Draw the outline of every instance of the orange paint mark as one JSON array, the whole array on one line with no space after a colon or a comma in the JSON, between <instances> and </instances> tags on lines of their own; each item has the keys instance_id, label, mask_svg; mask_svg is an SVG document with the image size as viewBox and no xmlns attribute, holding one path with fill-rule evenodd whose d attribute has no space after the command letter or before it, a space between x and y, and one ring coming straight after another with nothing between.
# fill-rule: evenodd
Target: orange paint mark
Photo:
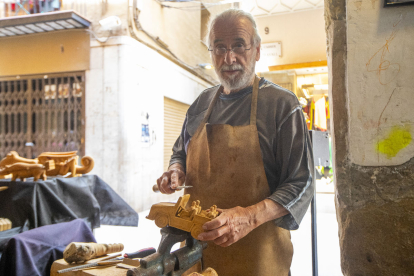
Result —
<instances>
[{"instance_id":1,"label":"orange paint mark","mask_svg":"<svg viewBox=\"0 0 414 276\"><path fill-rule=\"evenodd\" d=\"M399 31L395 29L398 26L402 19L401 17L397 22L392 25L394 29L390 36L386 39L386 43L372 56L366 64L367 72L376 72L379 80L380 84L385 85L390 83L396 78L400 71L400 65L397 63L392 63L384 58L387 52L389 53L389 44L393 41ZM380 58L379 62L373 62L376 57L378 58L379 53L380 54Z\"/></svg>"}]
</instances>

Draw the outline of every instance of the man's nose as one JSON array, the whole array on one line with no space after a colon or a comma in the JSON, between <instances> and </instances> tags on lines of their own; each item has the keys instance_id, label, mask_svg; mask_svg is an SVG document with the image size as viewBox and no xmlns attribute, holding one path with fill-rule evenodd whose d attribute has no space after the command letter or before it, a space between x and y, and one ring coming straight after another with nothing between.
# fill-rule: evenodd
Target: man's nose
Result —
<instances>
[{"instance_id":1,"label":"man's nose","mask_svg":"<svg viewBox=\"0 0 414 276\"><path fill-rule=\"evenodd\" d=\"M229 65L233 64L236 60L235 55L232 51L228 49L226 52L224 62L225 60L225 63Z\"/></svg>"}]
</instances>

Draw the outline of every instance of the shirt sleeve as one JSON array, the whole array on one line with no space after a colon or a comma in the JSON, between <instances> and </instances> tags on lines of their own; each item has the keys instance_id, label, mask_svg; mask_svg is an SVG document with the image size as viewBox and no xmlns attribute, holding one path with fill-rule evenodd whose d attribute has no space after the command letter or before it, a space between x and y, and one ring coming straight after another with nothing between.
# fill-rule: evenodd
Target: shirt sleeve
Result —
<instances>
[{"instance_id":1,"label":"shirt sleeve","mask_svg":"<svg viewBox=\"0 0 414 276\"><path fill-rule=\"evenodd\" d=\"M176 163L180 163L183 167L185 170L186 168L186 140L188 140L189 136L189 135L186 128L187 124L187 115L183 124L182 130L180 135L177 139L172 149L173 153L171 156L170 163L169 161L169 166Z\"/></svg>"},{"instance_id":2,"label":"shirt sleeve","mask_svg":"<svg viewBox=\"0 0 414 276\"><path fill-rule=\"evenodd\" d=\"M279 170L280 180L274 193L268 197L281 205L290 212L275 221L278 226L290 230L297 230L308 208L314 193L313 166L312 149L307 126L300 106L296 106L287 117L282 120L277 131L274 146L276 165Z\"/></svg>"}]
</instances>

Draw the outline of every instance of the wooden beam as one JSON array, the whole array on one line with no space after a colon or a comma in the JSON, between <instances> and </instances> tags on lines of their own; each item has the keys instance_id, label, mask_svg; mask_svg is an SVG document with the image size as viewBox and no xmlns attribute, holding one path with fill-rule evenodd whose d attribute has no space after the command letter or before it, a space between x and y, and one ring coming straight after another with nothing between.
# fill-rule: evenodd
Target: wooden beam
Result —
<instances>
[{"instance_id":1,"label":"wooden beam","mask_svg":"<svg viewBox=\"0 0 414 276\"><path fill-rule=\"evenodd\" d=\"M327 60L322 61L308 62L303 63L289 64L281 65L269 66L269 71L273 71L288 70L305 68L314 67L318 67L327 66Z\"/></svg>"}]
</instances>

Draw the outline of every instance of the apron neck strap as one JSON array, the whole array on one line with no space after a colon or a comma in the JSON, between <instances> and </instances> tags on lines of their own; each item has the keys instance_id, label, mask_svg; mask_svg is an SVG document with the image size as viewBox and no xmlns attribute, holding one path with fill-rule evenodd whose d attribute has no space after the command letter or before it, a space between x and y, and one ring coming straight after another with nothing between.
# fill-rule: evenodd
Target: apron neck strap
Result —
<instances>
[{"instance_id":1,"label":"apron neck strap","mask_svg":"<svg viewBox=\"0 0 414 276\"><path fill-rule=\"evenodd\" d=\"M199 125L194 135L194 137L198 136L199 132L200 133L204 126L207 122L212 112L213 108L224 88L223 86L220 86L217 91L213 99L210 104L206 113L203 119Z\"/></svg>"},{"instance_id":2,"label":"apron neck strap","mask_svg":"<svg viewBox=\"0 0 414 276\"><path fill-rule=\"evenodd\" d=\"M253 84L253 88L251 105L250 124L251 125L256 125L257 111L257 102L258 96L259 84L260 78L256 75L255 74L255 79Z\"/></svg>"},{"instance_id":3,"label":"apron neck strap","mask_svg":"<svg viewBox=\"0 0 414 276\"><path fill-rule=\"evenodd\" d=\"M250 121L250 125L256 125L257 107L257 102L260 78L256 75L255 74L255 79L253 85L253 89L251 107ZM204 126L207 122L218 99L220 95L223 91L223 86L220 86L217 91L214 97L209 106L207 111L194 136L197 136L201 131Z\"/></svg>"}]
</instances>

